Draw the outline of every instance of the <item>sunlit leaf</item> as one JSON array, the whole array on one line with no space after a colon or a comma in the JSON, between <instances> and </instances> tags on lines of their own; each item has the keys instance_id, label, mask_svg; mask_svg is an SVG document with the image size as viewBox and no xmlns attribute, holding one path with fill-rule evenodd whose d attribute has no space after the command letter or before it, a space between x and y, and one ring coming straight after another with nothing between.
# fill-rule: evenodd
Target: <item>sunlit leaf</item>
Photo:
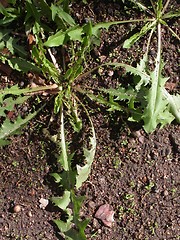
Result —
<instances>
[{"instance_id":1,"label":"sunlit leaf","mask_svg":"<svg viewBox=\"0 0 180 240\"><path fill-rule=\"evenodd\" d=\"M51 200L55 205L56 206L63 210L67 210L66 209L70 202L70 191L65 191L62 197L52 197Z\"/></svg>"},{"instance_id":2,"label":"sunlit leaf","mask_svg":"<svg viewBox=\"0 0 180 240\"><path fill-rule=\"evenodd\" d=\"M123 47L124 48L129 48L143 36L156 25L156 21L152 21L154 22L149 22L144 25L141 29L140 32L136 33L124 42Z\"/></svg>"},{"instance_id":3,"label":"sunlit leaf","mask_svg":"<svg viewBox=\"0 0 180 240\"><path fill-rule=\"evenodd\" d=\"M92 137L90 137L90 143L91 147L90 150L86 148L84 148L85 164L84 166L76 165L77 169L76 184L76 187L77 189L81 187L83 182L86 181L89 175L91 170L91 166L94 159L96 147L96 141L95 132L93 126L92 127Z\"/></svg>"}]
</instances>

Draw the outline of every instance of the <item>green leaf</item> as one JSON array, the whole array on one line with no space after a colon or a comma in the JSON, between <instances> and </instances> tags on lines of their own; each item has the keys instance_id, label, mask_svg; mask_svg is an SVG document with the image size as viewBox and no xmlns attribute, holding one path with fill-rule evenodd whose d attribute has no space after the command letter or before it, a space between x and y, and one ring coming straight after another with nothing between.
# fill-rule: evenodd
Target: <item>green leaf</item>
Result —
<instances>
[{"instance_id":1,"label":"green leaf","mask_svg":"<svg viewBox=\"0 0 180 240\"><path fill-rule=\"evenodd\" d=\"M86 181L89 175L91 170L91 166L94 159L96 147L96 141L95 132L93 126L92 127L92 137L90 137L90 144L91 146L90 150L84 148L84 152L85 160L86 164L84 166L76 165L77 169L76 183L76 187L77 189L81 187L83 182Z\"/></svg>"},{"instance_id":2,"label":"green leaf","mask_svg":"<svg viewBox=\"0 0 180 240\"><path fill-rule=\"evenodd\" d=\"M51 47L59 46L63 45L65 39L66 33L67 32L64 32L61 30L59 31L54 35L50 36L48 39L44 44L44 46Z\"/></svg>"},{"instance_id":3,"label":"green leaf","mask_svg":"<svg viewBox=\"0 0 180 240\"><path fill-rule=\"evenodd\" d=\"M0 103L2 102L5 95L10 94L15 95L19 95L23 94L36 92L41 91L47 90L54 89L54 88L53 84L51 87L51 85L49 86L45 86L33 88L32 89L28 88L21 89L17 86L19 85L14 85L14 86L0 90ZM18 101L20 101L19 99Z\"/></svg>"},{"instance_id":4,"label":"green leaf","mask_svg":"<svg viewBox=\"0 0 180 240\"><path fill-rule=\"evenodd\" d=\"M57 16L61 19L62 19L68 24L71 26L74 26L75 24L75 23L74 19L59 6L58 7L53 4L51 5L52 15L52 20L54 21L56 16Z\"/></svg>"},{"instance_id":5,"label":"green leaf","mask_svg":"<svg viewBox=\"0 0 180 240\"><path fill-rule=\"evenodd\" d=\"M67 31L67 33L70 38L70 40L75 41L80 41L81 43L82 39L83 29L78 27L76 27L74 28L69 31Z\"/></svg>"},{"instance_id":6,"label":"green leaf","mask_svg":"<svg viewBox=\"0 0 180 240\"><path fill-rule=\"evenodd\" d=\"M137 70L146 74L148 72L147 68L148 56L146 53L142 56L144 57L140 60L140 64L137 64ZM150 82L150 78L146 77L148 78L144 78L142 75L140 79L138 82L135 87L135 88L138 92L141 88L143 84L145 86Z\"/></svg>"},{"instance_id":7,"label":"green leaf","mask_svg":"<svg viewBox=\"0 0 180 240\"><path fill-rule=\"evenodd\" d=\"M130 65L122 63L110 63L112 62L105 64L101 65L104 66L113 66L117 68L118 67L124 67L126 70L126 72L130 72L132 74L136 76L140 76L143 80L143 81L148 82L150 81L150 76L145 72L138 68L133 67Z\"/></svg>"},{"instance_id":8,"label":"green leaf","mask_svg":"<svg viewBox=\"0 0 180 240\"><path fill-rule=\"evenodd\" d=\"M77 41L82 41L82 37L81 37L83 33L83 28L80 28L77 26L71 28L66 31L61 31L63 30L58 31L55 35L50 36L46 42L43 44L48 47L53 47L63 45L65 42L65 37L68 35L70 39L71 40L75 41L79 40Z\"/></svg>"},{"instance_id":9,"label":"green leaf","mask_svg":"<svg viewBox=\"0 0 180 240\"><path fill-rule=\"evenodd\" d=\"M174 119L173 115L169 112L168 103L167 99L164 97L163 92L164 87L165 83L168 79L169 78L163 78L161 74L164 64L160 63L159 64L160 59L156 60L156 66L154 71L150 73L151 81L151 87L149 90L147 98L148 105L145 109L143 116L144 124L144 128L146 132L153 132L156 128L159 123L162 127L163 126L168 123L172 122L173 118Z\"/></svg>"},{"instance_id":10,"label":"green leaf","mask_svg":"<svg viewBox=\"0 0 180 240\"><path fill-rule=\"evenodd\" d=\"M11 58L13 59L8 59L7 61L10 67L14 69L14 70L21 71L25 73L30 72L28 71L34 72L38 72L38 73L42 71L37 67L37 66L30 62L22 58Z\"/></svg>"},{"instance_id":11,"label":"green leaf","mask_svg":"<svg viewBox=\"0 0 180 240\"><path fill-rule=\"evenodd\" d=\"M12 122L8 119L6 118L2 125L0 129L0 139L4 139L11 135L16 133L16 131L20 129L34 117L37 113L38 112L35 112L30 114L24 119L22 119L21 116L18 116L16 120L13 122Z\"/></svg>"},{"instance_id":12,"label":"green leaf","mask_svg":"<svg viewBox=\"0 0 180 240\"><path fill-rule=\"evenodd\" d=\"M141 32L136 33L128 39L126 40L125 41L123 45L123 48L129 48L144 35L150 30L155 27L156 23L156 21L152 21L154 22L149 22L144 25L140 31Z\"/></svg>"},{"instance_id":13,"label":"green leaf","mask_svg":"<svg viewBox=\"0 0 180 240\"><path fill-rule=\"evenodd\" d=\"M86 238L85 234L83 234L74 229L71 229L66 232L65 233L66 239L69 240L81 240L79 239L83 240L86 240ZM88 220L84 220L84 221L87 227L88 222L86 221Z\"/></svg>"},{"instance_id":14,"label":"green leaf","mask_svg":"<svg viewBox=\"0 0 180 240\"><path fill-rule=\"evenodd\" d=\"M21 104L25 102L29 97L29 96L21 96L15 99L11 98L13 97L6 98L1 104L1 100L0 103L0 116L2 116L6 117L5 110L7 111L11 111L13 110L15 105L17 104Z\"/></svg>"},{"instance_id":15,"label":"green leaf","mask_svg":"<svg viewBox=\"0 0 180 240\"><path fill-rule=\"evenodd\" d=\"M61 175L57 173L53 173L49 174L53 177L54 177L56 183L60 183L62 179Z\"/></svg>"},{"instance_id":16,"label":"green leaf","mask_svg":"<svg viewBox=\"0 0 180 240\"><path fill-rule=\"evenodd\" d=\"M169 18L180 17L180 10L176 10L178 11L171 11L163 15L162 18L165 19Z\"/></svg>"},{"instance_id":17,"label":"green leaf","mask_svg":"<svg viewBox=\"0 0 180 240\"><path fill-rule=\"evenodd\" d=\"M61 232L61 233L65 233L66 232L71 228L72 224L73 217L71 212L70 209L67 209L65 212L67 213L68 217L66 221L67 222L65 222L61 220L53 220Z\"/></svg>"},{"instance_id":18,"label":"green leaf","mask_svg":"<svg viewBox=\"0 0 180 240\"><path fill-rule=\"evenodd\" d=\"M65 222L61 220L53 220L53 221L57 226L59 230L63 233L66 232L71 228L72 222L69 221Z\"/></svg>"},{"instance_id":19,"label":"green leaf","mask_svg":"<svg viewBox=\"0 0 180 240\"><path fill-rule=\"evenodd\" d=\"M170 109L169 110L176 119L177 122L180 123L180 96L179 94L175 95L172 95L168 93L166 89L163 89L163 94L164 96L167 100L169 104Z\"/></svg>"},{"instance_id":20,"label":"green leaf","mask_svg":"<svg viewBox=\"0 0 180 240\"><path fill-rule=\"evenodd\" d=\"M62 166L65 171L69 172L70 168L69 166L68 155L66 143L65 138L64 120L64 115L63 106L61 103L60 114L61 125L60 128L60 137L61 141L60 142L61 154L59 160Z\"/></svg>"},{"instance_id":21,"label":"green leaf","mask_svg":"<svg viewBox=\"0 0 180 240\"><path fill-rule=\"evenodd\" d=\"M5 146L10 144L10 141L6 140L0 139L0 146Z\"/></svg>"},{"instance_id":22,"label":"green leaf","mask_svg":"<svg viewBox=\"0 0 180 240\"><path fill-rule=\"evenodd\" d=\"M62 197L52 197L51 200L55 205L56 206L63 210L67 210L66 209L68 206L70 202L70 191L64 191L64 193Z\"/></svg>"},{"instance_id":23,"label":"green leaf","mask_svg":"<svg viewBox=\"0 0 180 240\"><path fill-rule=\"evenodd\" d=\"M120 24L126 23L128 21L115 21L111 22L102 22L97 24L93 26L92 27L92 35L96 36L98 39L100 36L100 31L98 30L103 29L104 29L108 30L110 26Z\"/></svg>"},{"instance_id":24,"label":"green leaf","mask_svg":"<svg viewBox=\"0 0 180 240\"><path fill-rule=\"evenodd\" d=\"M99 90L105 92L103 93L107 93L112 96L116 96L116 100L120 100L120 101L124 100L128 100L130 101L131 99L136 97L136 93L134 89L133 88L129 86L126 90L124 87L119 87L116 89L111 88L109 89L100 88Z\"/></svg>"},{"instance_id":25,"label":"green leaf","mask_svg":"<svg viewBox=\"0 0 180 240\"><path fill-rule=\"evenodd\" d=\"M82 42L83 39L82 36L85 33L89 35L90 33L98 38L100 37L99 34L99 30L103 28L108 29L111 25L120 24L125 22L127 21L114 21L116 22L99 23L94 26L91 26L90 22L82 27L80 27L77 25L68 29L65 31L60 30L54 35L50 36L46 42L43 44L48 47L53 47L63 45L66 35L68 35L70 40L74 41L78 41ZM90 26L87 26L88 25Z\"/></svg>"},{"instance_id":26,"label":"green leaf","mask_svg":"<svg viewBox=\"0 0 180 240\"><path fill-rule=\"evenodd\" d=\"M26 0L26 6L27 16L26 14L25 23L32 15L33 17L34 18L36 22L40 22L40 17L41 17L37 9L37 8L34 3L30 0Z\"/></svg>"}]
</instances>

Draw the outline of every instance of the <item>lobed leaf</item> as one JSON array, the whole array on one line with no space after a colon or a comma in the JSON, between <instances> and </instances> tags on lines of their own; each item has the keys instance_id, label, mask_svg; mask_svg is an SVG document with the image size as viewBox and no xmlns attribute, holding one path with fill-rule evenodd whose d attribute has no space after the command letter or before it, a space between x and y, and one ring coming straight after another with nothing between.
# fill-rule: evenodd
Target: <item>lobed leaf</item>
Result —
<instances>
[{"instance_id":1,"label":"lobed leaf","mask_svg":"<svg viewBox=\"0 0 180 240\"><path fill-rule=\"evenodd\" d=\"M65 190L63 196L61 197L52 197L51 200L55 205L56 206L63 210L67 210L66 209L68 206L71 200L70 199L70 191Z\"/></svg>"},{"instance_id":2,"label":"lobed leaf","mask_svg":"<svg viewBox=\"0 0 180 240\"><path fill-rule=\"evenodd\" d=\"M165 19L169 18L180 17L180 10L176 10L178 11L173 12L175 11L171 11L163 15L162 18Z\"/></svg>"},{"instance_id":3,"label":"lobed leaf","mask_svg":"<svg viewBox=\"0 0 180 240\"><path fill-rule=\"evenodd\" d=\"M163 92L164 87L165 83L168 79L169 78L163 78L161 74L163 66L162 62L160 63L156 59L156 66L154 71L150 73L151 79L151 88L150 88L147 96L147 100L148 104L144 111L143 117L142 117L144 121L144 128L146 132L153 132L156 128L159 123L162 127L163 126L168 123L172 122L173 118L174 119L173 115L169 112L168 102L166 98L164 97Z\"/></svg>"},{"instance_id":4,"label":"lobed leaf","mask_svg":"<svg viewBox=\"0 0 180 240\"><path fill-rule=\"evenodd\" d=\"M83 40L83 34L93 35L98 38L99 38L100 29L105 28L107 31L110 26L123 23L127 21L113 21L115 22L99 23L90 27L90 28L86 27L87 24L81 27L77 25L72 27L71 27L65 31L60 30L55 34L49 37L47 41L43 44L48 47L53 47L63 45L66 39L66 36L68 36L70 40L74 41L78 41L82 42ZM88 28L88 32L87 29L87 28Z\"/></svg>"},{"instance_id":5,"label":"lobed leaf","mask_svg":"<svg viewBox=\"0 0 180 240\"><path fill-rule=\"evenodd\" d=\"M17 104L21 104L25 102L29 97L29 96L21 96L15 99L11 98L13 97L6 98L1 104L1 100L0 103L0 116L2 116L6 117L5 110L7 111L11 111L13 110L15 105Z\"/></svg>"},{"instance_id":6,"label":"lobed leaf","mask_svg":"<svg viewBox=\"0 0 180 240\"><path fill-rule=\"evenodd\" d=\"M12 59L8 59L7 61L10 67L15 70L24 72L25 73L29 72L29 71L33 72L37 72L39 73L41 72L40 68L35 65L32 63L22 58L10 58Z\"/></svg>"},{"instance_id":7,"label":"lobed leaf","mask_svg":"<svg viewBox=\"0 0 180 240\"><path fill-rule=\"evenodd\" d=\"M169 110L176 119L179 124L180 122L180 96L179 94L175 95L172 95L168 93L166 89L163 89L163 94L164 96L167 100L169 104L170 109Z\"/></svg>"},{"instance_id":8,"label":"lobed leaf","mask_svg":"<svg viewBox=\"0 0 180 240\"><path fill-rule=\"evenodd\" d=\"M123 48L129 48L143 36L150 30L154 28L156 24L156 20L152 21L154 22L149 22L144 25L141 29L140 32L136 33L128 39L126 40L125 41L123 45Z\"/></svg>"},{"instance_id":9,"label":"lobed leaf","mask_svg":"<svg viewBox=\"0 0 180 240\"><path fill-rule=\"evenodd\" d=\"M6 142L6 138L11 135L14 134L16 134L18 130L22 128L27 123L37 114L36 110L35 112L30 114L24 119L21 118L21 116L18 116L17 119L13 122L11 122L7 117L1 126L0 131L0 140L5 140Z\"/></svg>"},{"instance_id":10,"label":"lobed leaf","mask_svg":"<svg viewBox=\"0 0 180 240\"><path fill-rule=\"evenodd\" d=\"M77 169L76 183L76 187L77 189L81 187L83 182L85 182L87 179L89 175L91 170L91 166L94 159L96 147L96 142L95 131L92 125L92 137L90 137L90 143L91 147L90 150L84 148L84 152L85 160L86 164L84 166L76 165Z\"/></svg>"}]
</instances>

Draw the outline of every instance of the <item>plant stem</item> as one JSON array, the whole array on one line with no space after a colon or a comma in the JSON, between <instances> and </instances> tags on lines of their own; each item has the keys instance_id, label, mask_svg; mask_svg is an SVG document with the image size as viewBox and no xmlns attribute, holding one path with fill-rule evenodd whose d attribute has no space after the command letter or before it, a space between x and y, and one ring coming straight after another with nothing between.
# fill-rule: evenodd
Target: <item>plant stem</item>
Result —
<instances>
[{"instance_id":1,"label":"plant stem","mask_svg":"<svg viewBox=\"0 0 180 240\"><path fill-rule=\"evenodd\" d=\"M169 4L170 0L167 0L166 5L165 3L164 7L162 11L162 13L163 15L166 10Z\"/></svg>"},{"instance_id":2,"label":"plant stem","mask_svg":"<svg viewBox=\"0 0 180 240\"><path fill-rule=\"evenodd\" d=\"M165 25L174 36L180 41L180 37L171 29L173 28L171 28L167 25Z\"/></svg>"},{"instance_id":3,"label":"plant stem","mask_svg":"<svg viewBox=\"0 0 180 240\"><path fill-rule=\"evenodd\" d=\"M150 1L152 6L155 13L156 13L156 9L153 1L151 0Z\"/></svg>"}]
</instances>

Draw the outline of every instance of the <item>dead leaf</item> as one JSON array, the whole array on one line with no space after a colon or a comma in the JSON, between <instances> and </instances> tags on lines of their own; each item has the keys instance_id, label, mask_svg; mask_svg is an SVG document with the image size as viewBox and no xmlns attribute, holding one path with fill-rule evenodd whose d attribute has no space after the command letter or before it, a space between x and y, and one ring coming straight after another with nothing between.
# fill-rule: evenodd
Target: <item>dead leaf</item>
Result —
<instances>
[{"instance_id":1,"label":"dead leaf","mask_svg":"<svg viewBox=\"0 0 180 240\"><path fill-rule=\"evenodd\" d=\"M104 225L108 227L112 227L112 223L114 222L114 213L115 213L112 209L112 207L108 204L103 204L105 205L101 205L95 214L95 216L96 218L101 220L104 224Z\"/></svg>"},{"instance_id":2,"label":"dead leaf","mask_svg":"<svg viewBox=\"0 0 180 240\"><path fill-rule=\"evenodd\" d=\"M34 83L37 85L41 86L45 86L46 84L45 83L45 79L42 79L38 74L32 73L28 73L28 77L30 81L31 84Z\"/></svg>"},{"instance_id":3,"label":"dead leaf","mask_svg":"<svg viewBox=\"0 0 180 240\"><path fill-rule=\"evenodd\" d=\"M29 45L34 45L36 42L36 40L33 34L29 33L27 37Z\"/></svg>"}]
</instances>

